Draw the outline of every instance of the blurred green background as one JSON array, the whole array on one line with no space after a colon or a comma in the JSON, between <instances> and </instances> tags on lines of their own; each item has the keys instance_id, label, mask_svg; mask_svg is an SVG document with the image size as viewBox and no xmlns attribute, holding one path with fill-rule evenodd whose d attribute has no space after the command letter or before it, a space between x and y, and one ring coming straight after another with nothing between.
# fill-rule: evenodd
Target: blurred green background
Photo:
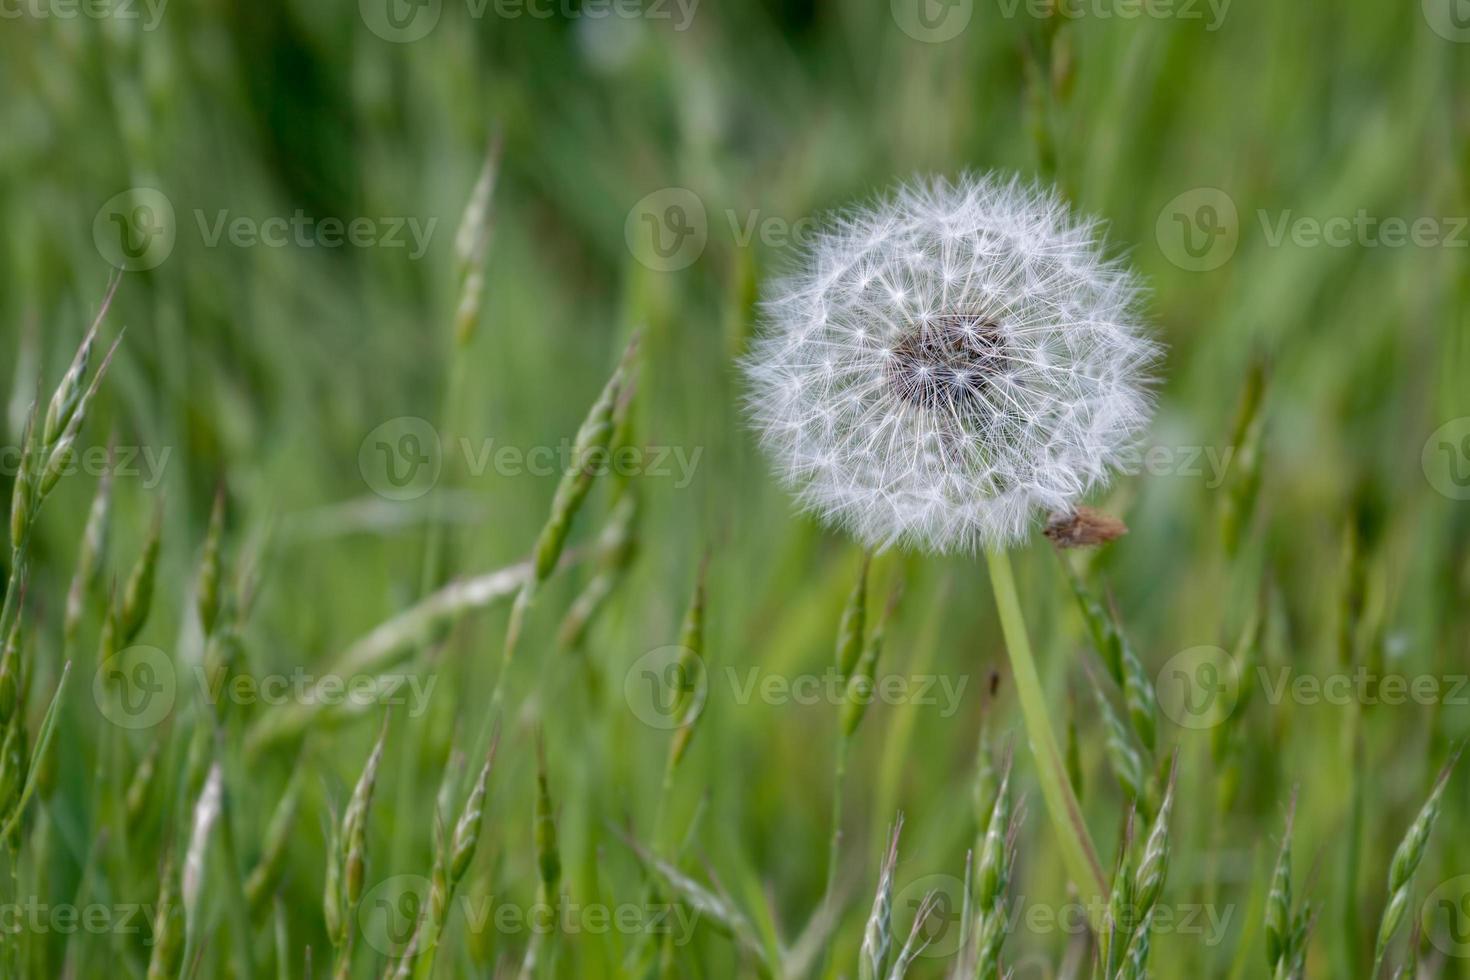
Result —
<instances>
[{"instance_id":1,"label":"blurred green background","mask_svg":"<svg viewBox=\"0 0 1470 980\"><path fill-rule=\"evenodd\" d=\"M544 732L568 895L582 902L639 902L644 878L620 834L649 837L670 733L639 720L637 663L675 639L701 555L709 550L708 705L667 807L670 828L694 826L684 868L720 880L766 936L793 943L823 891L836 706L740 697L736 679L822 675L860 557L856 546L793 512L741 421L736 360L753 328L760 282L793 258L811 221L917 173L991 170L1054 181L1147 279L1153 321L1168 350L1149 450L1098 505L1127 519L1130 535L1079 565L1112 600L1166 707L1181 650L1235 646L1259 595L1265 619L1255 663L1319 680L1358 669L1442 681L1432 704L1277 698L1248 670L1223 733L1163 721L1161 759L1177 743L1181 773L1167 901L1224 916L1221 935L1159 934L1155 976L1265 976L1260 907L1293 787L1298 787L1296 882L1319 907L1308 975L1366 976L1393 850L1470 720L1470 533L1470 35L1459 0L1138 5L1088 0L1051 17L1024 0L601 5L181 0L78 10L59 0L25 0L0 21L0 332L8 446L15 446L39 376L44 403L106 290L123 232L174 239L132 258L102 333L127 332L82 441L137 449L139 475L120 475L108 561L76 650L61 651L59 618L95 473L65 479L44 514L26 601L37 635L31 702L39 713L67 655L77 663L36 823L52 829L22 888L53 902L152 902L160 855L184 834L175 821L201 646L189 599L215 486L228 487L227 555L258 568L259 599L243 634L252 672L323 671L352 641L445 581L509 565L529 554L558 475L495 471L457 447L555 447L574 433L633 328L644 330L631 430L638 444L679 449L694 471L634 475L636 555L575 652L557 642L558 624L593 573L580 565L552 579L536 599L513 668L477 877L500 900L532 901L535 732ZM973 559L884 554L874 563L873 609L901 576L906 590L888 634L882 673L959 684L958 704L876 704L855 739L846 784L842 914L828 970L852 976L887 824L905 811L898 889L931 874L963 875L979 736L1017 743L1018 789L1029 798L1013 892L1024 906L1063 902L1065 879L1025 750L983 568ZM368 882L428 873L435 795L451 742L471 752L488 719L507 616L504 604L460 619L397 664L437 679L427 713L395 713L373 816ZM343 805L375 735L378 712L361 712L247 756L242 733L276 708L251 704L231 716L225 779L246 864L292 771L307 773L280 893L297 977L307 945L323 952L321 863L330 806ZM1074 726L1084 809L1107 863L1126 809L1105 757L1087 637L1057 561L1039 538L1015 559L1060 738ZM165 522L157 602L143 636L177 663L180 697L164 723L134 732L109 725L91 701L95 636L108 581L125 578L157 505ZM87 870L109 840L87 790L99 758L120 740L130 767L160 745L154 812L126 855ZM443 469L429 494L390 501L359 453L377 426L406 416L431 422ZM456 230L494 139L500 148L482 303L468 344L455 344ZM25 947L36 976L109 967L142 976L147 935L46 933ZM1454 776L1410 908L1470 869L1470 777ZM212 239L221 215L250 225L295 216L367 221L364 245ZM207 888L216 942L205 945L199 975L238 975L241 934L273 965L272 926L231 923L228 902ZM630 937L563 935L551 970L566 977L616 975ZM1005 947L1018 976L1065 976L1072 936L1019 925ZM445 977L518 961L526 934L487 935L478 947L457 925L437 965ZM1421 969L1468 977L1465 909L1427 918ZM740 976L729 941L706 928L672 952L667 976ZM573 528L573 547L590 542L612 509L616 481L602 480ZM1233 427L1256 363L1265 377L1255 452ZM1260 481L1238 541L1222 541L1220 516ZM1420 241L1394 244L1383 220L1428 221ZM1328 219L1353 222L1343 239L1313 241ZM948 960L922 957L916 975L940 975Z\"/></svg>"}]
</instances>

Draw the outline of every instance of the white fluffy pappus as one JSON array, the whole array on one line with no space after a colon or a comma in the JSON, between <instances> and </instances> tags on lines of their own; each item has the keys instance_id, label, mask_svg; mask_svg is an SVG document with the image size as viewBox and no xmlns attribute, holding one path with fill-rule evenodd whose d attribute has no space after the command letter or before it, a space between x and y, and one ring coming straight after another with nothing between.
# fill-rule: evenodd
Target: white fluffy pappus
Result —
<instances>
[{"instance_id":1,"label":"white fluffy pappus","mask_svg":"<svg viewBox=\"0 0 1470 980\"><path fill-rule=\"evenodd\" d=\"M1152 408L1149 373L1161 349L1146 336L1139 311L1140 284L1126 266L1106 256L1097 222L1076 218L1053 192L1016 181L969 174L953 181L937 177L907 184L871 205L841 214L807 243L792 273L770 284L762 298L762 331L744 360L748 411L769 454L805 509L846 528L871 549L902 545L944 553L1006 547L1020 541L1040 516L1065 509L1102 483L1148 422Z\"/></svg>"}]
</instances>

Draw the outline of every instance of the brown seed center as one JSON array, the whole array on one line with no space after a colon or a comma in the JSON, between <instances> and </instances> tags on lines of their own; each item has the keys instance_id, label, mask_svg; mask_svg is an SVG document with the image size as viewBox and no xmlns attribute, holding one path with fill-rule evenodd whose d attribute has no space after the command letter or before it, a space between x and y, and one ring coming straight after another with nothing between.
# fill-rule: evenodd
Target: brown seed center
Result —
<instances>
[{"instance_id":1,"label":"brown seed center","mask_svg":"<svg viewBox=\"0 0 1470 980\"><path fill-rule=\"evenodd\" d=\"M963 408L980 402L985 388L1004 360L1004 344L999 325L980 316L969 314L946 314L931 319L906 335L894 346L887 370L889 384L901 399L928 409Z\"/></svg>"}]
</instances>

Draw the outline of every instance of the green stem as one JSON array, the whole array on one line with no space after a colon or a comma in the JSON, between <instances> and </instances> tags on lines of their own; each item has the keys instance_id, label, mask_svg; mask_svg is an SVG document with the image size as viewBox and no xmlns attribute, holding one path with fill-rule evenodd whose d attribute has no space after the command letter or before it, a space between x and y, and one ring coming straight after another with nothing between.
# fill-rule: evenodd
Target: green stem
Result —
<instances>
[{"instance_id":1,"label":"green stem","mask_svg":"<svg viewBox=\"0 0 1470 980\"><path fill-rule=\"evenodd\" d=\"M824 903L829 904L833 901L842 833L842 803L849 737L839 731L835 754L833 796L831 818L831 830L824 897Z\"/></svg>"},{"instance_id":2,"label":"green stem","mask_svg":"<svg viewBox=\"0 0 1470 980\"><path fill-rule=\"evenodd\" d=\"M987 562L1006 646L1032 752L1036 760L1043 796L1060 843L1065 864L1088 909L1095 930L1099 927L1103 908L1109 893L1107 881L1089 836L1080 807L1067 776L1064 760L1054 736L1042 687L1032 654L1008 556L1004 553L987 549Z\"/></svg>"},{"instance_id":3,"label":"green stem","mask_svg":"<svg viewBox=\"0 0 1470 980\"><path fill-rule=\"evenodd\" d=\"M830 918L829 927L835 933L837 916L836 909L836 882L842 835L843 791L850 737L839 725L834 760L833 796L831 814L831 830L825 882L819 913ZM831 976L832 954L832 944L828 943L823 954L821 967L815 976L826 977Z\"/></svg>"}]
</instances>

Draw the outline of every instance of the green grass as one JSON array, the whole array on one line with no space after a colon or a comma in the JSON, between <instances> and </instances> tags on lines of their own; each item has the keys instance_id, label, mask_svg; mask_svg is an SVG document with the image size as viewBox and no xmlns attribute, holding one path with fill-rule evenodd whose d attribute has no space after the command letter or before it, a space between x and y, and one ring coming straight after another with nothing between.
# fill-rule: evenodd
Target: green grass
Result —
<instances>
[{"instance_id":1,"label":"green grass","mask_svg":"<svg viewBox=\"0 0 1470 980\"><path fill-rule=\"evenodd\" d=\"M1154 977L1256 977L1305 903L1307 977L1369 977L1386 915L1385 975L1407 961L1412 934L1422 976L1470 977L1464 898L1470 891L1470 779L1452 770L1431 828L1415 821L1470 726L1470 516L1465 477L1470 417L1470 290L1462 216L1470 215L1470 46L1431 30L1433 3L1231 3L1223 21L1085 16L1056 29L988 0L953 41L925 44L901 30L888 4L700 3L686 32L677 20L471 15L452 0L427 38L396 45L367 30L356 4L211 2L167 5L157 23L33 14L0 25L0 249L6 501L37 377L42 419L114 272L93 237L102 206L125 188L153 187L172 204L175 244L159 266L124 275L89 366L127 329L76 439L83 464L60 479L29 530L23 596L10 548L2 556L19 615L20 721L7 720L0 974L286 976L329 975L338 957L323 902L327 872L359 838L362 916L347 917L353 977L378 976L429 898L497 723L501 729L477 843L447 906L434 976L515 974L534 944L541 976L740 976L757 968L855 976L889 830L901 810L905 826L891 891L895 956L926 891L941 890L939 933L909 975L940 976L954 958L969 849L979 861L1007 746L1016 825L1003 960L1021 975L1054 975L1080 939L1049 923L1066 914L1068 871L1023 721L983 560L883 553L872 560L868 624L901 580L876 672L930 685L871 705L850 739L839 738L847 679L833 677L833 643L862 558L858 546L794 513L741 419L738 371L760 283L793 256L785 231L917 172L990 168L1052 178L1148 280L1151 316L1168 350L1148 454L1095 505L1128 521L1129 535L1073 562L1088 608L1042 537L1009 556L1053 737L1075 730L1075 791L1105 874L1139 866L1177 754L1167 865L1147 961ZM635 392L597 439L652 449L644 473L596 478L570 514L562 566L534 587L506 674L505 638L524 567L476 596L438 590L530 560L557 493L563 457L636 330ZM368 434L395 417L423 417L441 434L442 468L430 494L387 500ZM687 188L704 207L707 245L684 269L651 269L635 205L665 188ZM375 246L209 244L220 215L258 221L371 218ZM707 552L702 644L705 707L675 769L668 761L680 719L649 685L698 681L673 651ZM1446 245L1314 244L1292 225L1362 213L1377 219L1432 219ZM117 445L110 524L69 643L66 602L108 439ZM111 666L172 680L173 700L142 728L108 720L107 652L142 645ZM303 692L344 663L347 677L410 676L398 706L320 709ZM455 246L455 235L495 133L502 145L483 265ZM1222 190L1237 211L1234 253L1189 257L1175 214L1200 218ZM206 639L196 599L217 488L224 487L218 622ZM651 941L592 917L668 903L673 936ZM343 823L386 713L387 734L365 822ZM547 889L564 894L574 925L538 935L523 918ZM1268 901L1294 792L1289 905ZM1240 674L1214 714L1186 703L1234 665ZM485 270L473 331L455 322L472 268ZM834 811L842 821L832 922L823 909ZM1139 812L1122 862L1130 802L1115 772L1133 756ZM221 810L197 835L199 796L218 765ZM157 564L131 589L156 513L162 514ZM44 744L20 818L16 766ZM275 867L257 905L248 879L264 853ZM846 743L841 807L831 798L838 743ZM357 643L389 620L400 643ZM575 607L578 643L559 641Z\"/></svg>"}]
</instances>

